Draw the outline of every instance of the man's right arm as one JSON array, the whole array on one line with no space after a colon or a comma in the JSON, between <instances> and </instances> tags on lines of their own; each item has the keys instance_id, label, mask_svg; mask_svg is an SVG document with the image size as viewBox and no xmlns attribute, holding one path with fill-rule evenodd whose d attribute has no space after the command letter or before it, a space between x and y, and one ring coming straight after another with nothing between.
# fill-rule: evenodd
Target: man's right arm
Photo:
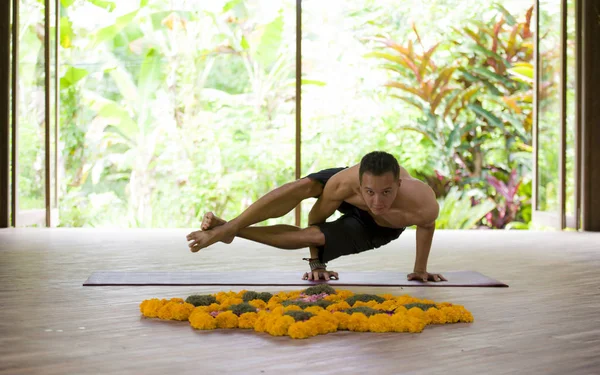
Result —
<instances>
[{"instance_id":1,"label":"man's right arm","mask_svg":"<svg viewBox=\"0 0 600 375\"><path fill-rule=\"evenodd\" d=\"M308 226L312 225L322 223L333 214L343 201L343 197L341 197L339 183L330 180L325 186L321 195L313 206L308 216Z\"/></svg>"}]
</instances>

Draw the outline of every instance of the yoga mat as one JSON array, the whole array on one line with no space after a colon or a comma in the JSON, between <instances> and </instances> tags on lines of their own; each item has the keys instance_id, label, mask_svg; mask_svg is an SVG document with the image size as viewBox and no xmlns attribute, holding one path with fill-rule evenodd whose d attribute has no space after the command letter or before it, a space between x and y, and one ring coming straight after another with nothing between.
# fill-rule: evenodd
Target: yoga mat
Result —
<instances>
[{"instance_id":1,"label":"yoga mat","mask_svg":"<svg viewBox=\"0 0 600 375\"><path fill-rule=\"evenodd\" d=\"M340 280L320 281L310 281L301 279L303 272L242 271L222 272L185 271L177 272L130 272L102 271L95 272L84 282L83 286L221 286L308 286L323 283L327 283L334 287L349 286L404 287L508 287L508 285L474 271L453 271L440 273L449 281L435 282L407 281L407 273L397 272L340 272Z\"/></svg>"}]
</instances>

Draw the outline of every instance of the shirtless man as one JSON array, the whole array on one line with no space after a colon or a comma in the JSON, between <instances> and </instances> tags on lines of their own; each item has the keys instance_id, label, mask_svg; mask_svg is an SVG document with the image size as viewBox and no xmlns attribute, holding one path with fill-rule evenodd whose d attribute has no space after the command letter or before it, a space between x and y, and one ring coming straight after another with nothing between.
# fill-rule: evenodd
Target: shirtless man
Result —
<instances>
[{"instance_id":1,"label":"shirtless man","mask_svg":"<svg viewBox=\"0 0 600 375\"><path fill-rule=\"evenodd\" d=\"M226 222L210 212L205 215L200 230L187 235L191 252L196 252L219 241L230 243L236 236L283 249L299 249L308 247L310 251L309 263L311 271L304 274L304 280L338 279L338 274L326 268L328 262L341 256L358 253L380 247L398 238L407 226L416 225L416 256L414 270L407 276L408 280L429 281L447 281L442 275L427 272L427 264L439 210L435 194L427 184L411 177L392 155L381 151L374 151L364 156L359 164L350 167L334 168L323 170L277 188L259 199L233 220ZM280 217L291 211L303 200L309 198L318 198L308 216L308 227L304 228L288 225L279 225L255 227L250 225L272 218ZM344 215L332 222L325 222L337 209Z\"/></svg>"}]
</instances>

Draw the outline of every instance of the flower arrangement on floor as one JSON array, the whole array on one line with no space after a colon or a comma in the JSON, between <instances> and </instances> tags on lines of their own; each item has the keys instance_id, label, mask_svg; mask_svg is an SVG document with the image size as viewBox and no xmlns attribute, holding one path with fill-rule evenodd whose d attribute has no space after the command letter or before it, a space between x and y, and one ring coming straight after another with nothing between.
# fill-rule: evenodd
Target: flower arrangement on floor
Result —
<instances>
[{"instance_id":1,"label":"flower arrangement on floor","mask_svg":"<svg viewBox=\"0 0 600 375\"><path fill-rule=\"evenodd\" d=\"M185 300L180 298L144 300L140 305L140 310L144 317L167 320L188 321L193 328L201 330L240 328L263 332L276 336L287 336L298 339L344 330L359 332L421 332L428 324L467 323L473 321L473 315L463 306L444 302L439 304L429 300L420 300L410 296L356 294L346 290L336 290L327 284L323 284L300 291L280 292L274 295L267 292L258 293L253 291L223 292L207 295L191 295Z\"/></svg>"}]
</instances>

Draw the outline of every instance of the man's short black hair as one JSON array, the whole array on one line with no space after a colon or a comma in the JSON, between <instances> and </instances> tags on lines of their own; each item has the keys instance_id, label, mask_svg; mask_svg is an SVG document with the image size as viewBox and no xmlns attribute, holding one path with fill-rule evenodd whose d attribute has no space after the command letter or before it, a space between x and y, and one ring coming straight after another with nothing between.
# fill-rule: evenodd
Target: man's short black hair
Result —
<instances>
[{"instance_id":1,"label":"man's short black hair","mask_svg":"<svg viewBox=\"0 0 600 375\"><path fill-rule=\"evenodd\" d=\"M387 173L392 172L395 179L398 179L400 174L400 167L398 162L394 156L384 151L374 151L365 155L360 162L359 175L360 184L362 181L362 177L365 172L367 172L375 176L381 176Z\"/></svg>"}]
</instances>

